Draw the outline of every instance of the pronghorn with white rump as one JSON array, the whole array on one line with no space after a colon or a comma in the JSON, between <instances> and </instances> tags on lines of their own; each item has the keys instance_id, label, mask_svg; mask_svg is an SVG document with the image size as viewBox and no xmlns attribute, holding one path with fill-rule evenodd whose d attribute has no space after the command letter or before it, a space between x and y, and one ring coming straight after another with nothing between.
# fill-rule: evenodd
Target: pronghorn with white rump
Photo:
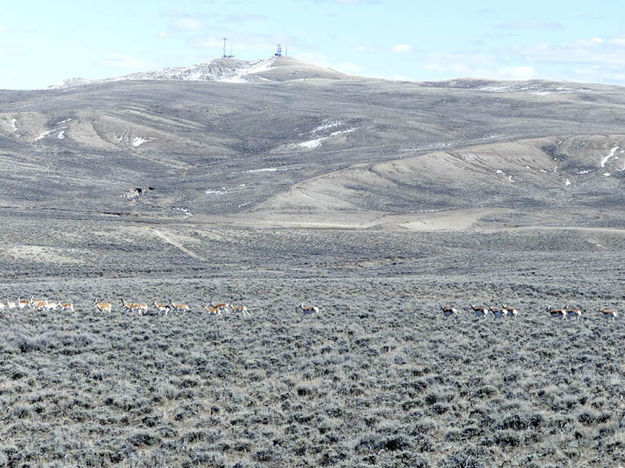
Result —
<instances>
[{"instance_id":1,"label":"pronghorn with white rump","mask_svg":"<svg viewBox=\"0 0 625 468\"><path fill-rule=\"evenodd\" d=\"M21 297L18 297L17 305L19 309L30 308L31 306L31 300L22 300Z\"/></svg>"},{"instance_id":2,"label":"pronghorn with white rump","mask_svg":"<svg viewBox=\"0 0 625 468\"><path fill-rule=\"evenodd\" d=\"M94 301L94 305L98 311L103 312L109 312L109 314L112 310L112 304L109 302L99 302L96 298Z\"/></svg>"},{"instance_id":3,"label":"pronghorn with white rump","mask_svg":"<svg viewBox=\"0 0 625 468\"><path fill-rule=\"evenodd\" d=\"M563 309L554 309L550 306L546 307L546 312L549 313L552 318L563 319L566 315L566 311Z\"/></svg>"},{"instance_id":4,"label":"pronghorn with white rump","mask_svg":"<svg viewBox=\"0 0 625 468\"><path fill-rule=\"evenodd\" d=\"M210 307L218 309L222 312L227 312L230 306L230 304L224 302L222 303L215 303L211 301L209 305Z\"/></svg>"},{"instance_id":5,"label":"pronghorn with white rump","mask_svg":"<svg viewBox=\"0 0 625 468\"><path fill-rule=\"evenodd\" d=\"M603 308L601 308L600 312L601 312L605 320L610 320L614 321L617 317L618 315L616 311L614 310L607 310Z\"/></svg>"},{"instance_id":6,"label":"pronghorn with white rump","mask_svg":"<svg viewBox=\"0 0 625 468\"><path fill-rule=\"evenodd\" d=\"M211 305L207 305L203 307L204 310L210 314L212 314L221 316L222 314L222 309L215 307Z\"/></svg>"},{"instance_id":7,"label":"pronghorn with white rump","mask_svg":"<svg viewBox=\"0 0 625 468\"><path fill-rule=\"evenodd\" d=\"M49 301L45 300L36 300L31 296L30 304L30 308L37 310L37 311L41 311L45 309Z\"/></svg>"},{"instance_id":8,"label":"pronghorn with white rump","mask_svg":"<svg viewBox=\"0 0 625 468\"><path fill-rule=\"evenodd\" d=\"M487 316L488 308L485 306L476 306L472 304L471 305L471 309L474 311L476 318L485 317Z\"/></svg>"},{"instance_id":9,"label":"pronghorn with white rump","mask_svg":"<svg viewBox=\"0 0 625 468\"><path fill-rule=\"evenodd\" d=\"M72 303L60 303L59 305L61 309L61 311L65 311L65 312L69 311L74 312L74 304Z\"/></svg>"},{"instance_id":10,"label":"pronghorn with white rump","mask_svg":"<svg viewBox=\"0 0 625 468\"><path fill-rule=\"evenodd\" d=\"M124 300L125 299L120 299L124 308L131 312L135 312L141 315L146 312L148 311L148 305L144 303L140 303L134 302L130 303Z\"/></svg>"},{"instance_id":11,"label":"pronghorn with white rump","mask_svg":"<svg viewBox=\"0 0 625 468\"><path fill-rule=\"evenodd\" d=\"M508 316L507 315L507 310L504 308L492 307L492 306L488 309L492 312L495 319Z\"/></svg>"},{"instance_id":12,"label":"pronghorn with white rump","mask_svg":"<svg viewBox=\"0 0 625 468\"><path fill-rule=\"evenodd\" d=\"M155 301L153 303L159 313L161 313L165 316L167 316L170 310L170 306L168 304L164 304L158 303Z\"/></svg>"},{"instance_id":13,"label":"pronghorn with white rump","mask_svg":"<svg viewBox=\"0 0 625 468\"><path fill-rule=\"evenodd\" d=\"M229 308L232 314L240 314L243 316L250 316L250 315L246 306L239 306L233 305L231 304Z\"/></svg>"},{"instance_id":14,"label":"pronghorn with white rump","mask_svg":"<svg viewBox=\"0 0 625 468\"><path fill-rule=\"evenodd\" d=\"M318 314L320 309L316 306L306 306L305 307L303 303L296 309L301 312L302 312L307 315L310 314L314 314L312 313Z\"/></svg>"},{"instance_id":15,"label":"pronghorn with white rump","mask_svg":"<svg viewBox=\"0 0 625 468\"><path fill-rule=\"evenodd\" d=\"M581 317L581 311L579 308L575 308L571 307L567 304L565 308L567 314L567 318L577 320Z\"/></svg>"},{"instance_id":16,"label":"pronghorn with white rump","mask_svg":"<svg viewBox=\"0 0 625 468\"><path fill-rule=\"evenodd\" d=\"M7 298L7 307L10 309L15 309L17 307L17 303L16 301L12 301Z\"/></svg>"},{"instance_id":17,"label":"pronghorn with white rump","mask_svg":"<svg viewBox=\"0 0 625 468\"><path fill-rule=\"evenodd\" d=\"M518 316L518 312L516 308L508 306L507 304L503 304L502 306L502 310L505 310L507 316L514 317Z\"/></svg>"},{"instance_id":18,"label":"pronghorn with white rump","mask_svg":"<svg viewBox=\"0 0 625 468\"><path fill-rule=\"evenodd\" d=\"M174 312L178 313L189 312L190 312L190 308L187 304L175 302L170 299L169 303Z\"/></svg>"},{"instance_id":19,"label":"pronghorn with white rump","mask_svg":"<svg viewBox=\"0 0 625 468\"><path fill-rule=\"evenodd\" d=\"M441 311L442 310L444 317L448 317L453 316L457 317L458 315L458 310L455 308L442 305L440 307Z\"/></svg>"}]
</instances>

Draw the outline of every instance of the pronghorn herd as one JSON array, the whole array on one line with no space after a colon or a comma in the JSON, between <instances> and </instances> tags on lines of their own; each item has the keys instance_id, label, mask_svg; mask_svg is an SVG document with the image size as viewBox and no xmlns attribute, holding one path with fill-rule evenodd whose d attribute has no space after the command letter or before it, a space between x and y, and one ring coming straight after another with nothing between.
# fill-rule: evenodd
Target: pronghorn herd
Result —
<instances>
[{"instance_id":1,"label":"pronghorn herd","mask_svg":"<svg viewBox=\"0 0 625 468\"><path fill-rule=\"evenodd\" d=\"M504 304L500 307L470 304L470 306L467 310L474 313L476 318L486 318L491 312L495 319L507 317L516 317L518 313L517 309ZM567 303L564 308L557 309L549 306L545 310L550 317L562 319L567 318L571 320L579 320L582 316L581 309L572 307ZM440 309L444 317L458 317L458 309L441 304ZM608 310L601 308L599 313L607 320L615 320L618 315L616 311L612 310Z\"/></svg>"},{"instance_id":2,"label":"pronghorn herd","mask_svg":"<svg viewBox=\"0 0 625 468\"><path fill-rule=\"evenodd\" d=\"M7 303L0 302L0 311L7 309L28 309L40 311L53 311L58 310L68 312L74 312L75 308L73 303L69 302L51 301L46 299L35 299L32 297L26 301L20 298L15 301L7 300ZM234 315L250 316L246 306L230 304L225 302L216 304L212 302L210 304L203 307L203 310L216 315L221 315L224 313L230 313ZM190 306L184 303L169 300L165 303L153 302L154 308L159 315L167 316L170 312L178 314L189 312L191 311ZM147 303L133 302L120 298L121 310L142 315L150 311L150 307ZM93 305L97 311L108 313L112 312L114 308L112 303L95 299Z\"/></svg>"},{"instance_id":3,"label":"pronghorn herd","mask_svg":"<svg viewBox=\"0 0 625 468\"><path fill-rule=\"evenodd\" d=\"M7 300L7 304L0 302L0 311L7 309L30 309L40 311L53 311L57 310L75 312L74 304L70 302L57 302L44 299L34 299L32 296L29 300L24 300L20 298L16 301ZM210 302L209 304L202 307L205 312L220 316L226 313L248 317L250 314L247 307L243 305L237 305L224 302L218 303ZM159 315L167 316L170 312L173 314L179 314L191 312L191 308L188 304L171 300L161 303L153 301L154 308ZM120 297L121 311L142 315L150 312L150 306L146 303L132 302ZM113 303L95 299L93 305L97 311L107 313L113 312ZM319 314L319 308L315 306L306 306L302 303L296 310L306 315L309 314Z\"/></svg>"}]
</instances>

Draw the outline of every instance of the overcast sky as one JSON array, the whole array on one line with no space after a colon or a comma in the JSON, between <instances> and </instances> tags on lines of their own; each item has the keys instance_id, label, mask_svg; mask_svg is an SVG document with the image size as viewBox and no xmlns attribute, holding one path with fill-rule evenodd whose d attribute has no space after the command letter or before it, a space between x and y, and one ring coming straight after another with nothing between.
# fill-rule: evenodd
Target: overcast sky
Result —
<instances>
[{"instance_id":1,"label":"overcast sky","mask_svg":"<svg viewBox=\"0 0 625 468\"><path fill-rule=\"evenodd\" d=\"M0 17L0 56L1 62L0 89L39 89L69 77L102 78L172 66L190 65L222 56L222 37L227 37L236 58L259 59L273 55L277 42L288 47L288 55L352 74L419 81L469 77L504 79L538 78L607 83L625 85L625 0L526 0L522 2L447 0L293 0L289 1L211 0L22 0L2 6Z\"/></svg>"}]
</instances>

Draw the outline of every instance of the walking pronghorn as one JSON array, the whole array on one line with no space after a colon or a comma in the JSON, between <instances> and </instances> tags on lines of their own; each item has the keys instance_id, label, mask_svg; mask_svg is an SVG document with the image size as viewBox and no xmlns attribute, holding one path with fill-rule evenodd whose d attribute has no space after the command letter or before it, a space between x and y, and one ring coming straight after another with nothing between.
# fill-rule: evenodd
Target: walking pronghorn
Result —
<instances>
[{"instance_id":1,"label":"walking pronghorn","mask_svg":"<svg viewBox=\"0 0 625 468\"><path fill-rule=\"evenodd\" d=\"M22 299L18 297L17 305L19 309L23 309L29 307L31 307L31 300L22 300Z\"/></svg>"},{"instance_id":2,"label":"walking pronghorn","mask_svg":"<svg viewBox=\"0 0 625 468\"><path fill-rule=\"evenodd\" d=\"M166 316L167 316L170 310L170 306L168 304L164 304L158 303L155 301L154 300L154 305L157 309L159 313L163 313L165 317Z\"/></svg>"},{"instance_id":3,"label":"walking pronghorn","mask_svg":"<svg viewBox=\"0 0 625 468\"><path fill-rule=\"evenodd\" d=\"M128 311L140 313L138 314L142 315L146 312L148 311L148 305L144 303L129 303L124 300L124 299L120 299L123 305Z\"/></svg>"},{"instance_id":4,"label":"walking pronghorn","mask_svg":"<svg viewBox=\"0 0 625 468\"><path fill-rule=\"evenodd\" d=\"M557 318L562 319L566 316L566 311L563 309L554 309L550 306L546 308L546 310L550 315L553 318Z\"/></svg>"},{"instance_id":5,"label":"walking pronghorn","mask_svg":"<svg viewBox=\"0 0 625 468\"><path fill-rule=\"evenodd\" d=\"M109 312L109 314L112 310L112 304L108 302L99 302L96 298L94 301L94 305L96 309L102 312Z\"/></svg>"},{"instance_id":6,"label":"walking pronghorn","mask_svg":"<svg viewBox=\"0 0 625 468\"><path fill-rule=\"evenodd\" d=\"M57 306L58 308L60 304L56 302L45 300L45 304L43 308L48 312L56 310Z\"/></svg>"},{"instance_id":7,"label":"walking pronghorn","mask_svg":"<svg viewBox=\"0 0 625 468\"><path fill-rule=\"evenodd\" d=\"M210 303L210 307L218 309L223 312L226 312L228 309L230 305L227 303L214 303L211 301Z\"/></svg>"},{"instance_id":8,"label":"walking pronghorn","mask_svg":"<svg viewBox=\"0 0 625 468\"><path fill-rule=\"evenodd\" d=\"M456 316L457 318L458 313L457 309L453 308L454 307L449 307L441 305L440 307L443 313L444 317Z\"/></svg>"},{"instance_id":9,"label":"walking pronghorn","mask_svg":"<svg viewBox=\"0 0 625 468\"><path fill-rule=\"evenodd\" d=\"M601 308L600 312L601 312L605 320L610 320L614 321L618 315L616 311L614 310L607 310L603 308Z\"/></svg>"},{"instance_id":10,"label":"walking pronghorn","mask_svg":"<svg viewBox=\"0 0 625 468\"><path fill-rule=\"evenodd\" d=\"M15 309L17 307L17 303L14 301L12 301L7 298L7 307L10 309Z\"/></svg>"},{"instance_id":11,"label":"walking pronghorn","mask_svg":"<svg viewBox=\"0 0 625 468\"><path fill-rule=\"evenodd\" d=\"M69 311L74 312L74 307L73 303L61 303L60 305L61 311Z\"/></svg>"},{"instance_id":12,"label":"walking pronghorn","mask_svg":"<svg viewBox=\"0 0 625 468\"><path fill-rule=\"evenodd\" d=\"M476 313L475 314L476 318L485 317L487 316L488 308L485 306L476 306L472 304L471 305L472 310Z\"/></svg>"},{"instance_id":13,"label":"walking pronghorn","mask_svg":"<svg viewBox=\"0 0 625 468\"><path fill-rule=\"evenodd\" d=\"M170 305L174 312L178 313L185 312L189 312L190 308L187 304L183 303L177 303L173 301L170 298Z\"/></svg>"},{"instance_id":14,"label":"walking pronghorn","mask_svg":"<svg viewBox=\"0 0 625 468\"><path fill-rule=\"evenodd\" d=\"M220 315L221 317L222 313L222 310L219 308L215 307L211 305L206 305L208 306L204 306L203 309L210 314Z\"/></svg>"},{"instance_id":15,"label":"walking pronghorn","mask_svg":"<svg viewBox=\"0 0 625 468\"><path fill-rule=\"evenodd\" d=\"M249 316L248 310L246 306L240 306L230 305L230 311L235 314L239 313L244 316Z\"/></svg>"},{"instance_id":16,"label":"walking pronghorn","mask_svg":"<svg viewBox=\"0 0 625 468\"><path fill-rule=\"evenodd\" d=\"M500 308L492 307L491 305L490 310L492 312L495 319L503 317L506 317L507 313L507 310L504 308Z\"/></svg>"},{"instance_id":17,"label":"walking pronghorn","mask_svg":"<svg viewBox=\"0 0 625 468\"><path fill-rule=\"evenodd\" d=\"M307 315L315 313L319 313L319 308L315 306L306 306L304 306L303 302L297 309Z\"/></svg>"},{"instance_id":18,"label":"walking pronghorn","mask_svg":"<svg viewBox=\"0 0 625 468\"><path fill-rule=\"evenodd\" d=\"M576 309L571 307L567 304L565 308L567 314L567 318L572 319L578 320L581 316L581 311L580 309Z\"/></svg>"},{"instance_id":19,"label":"walking pronghorn","mask_svg":"<svg viewBox=\"0 0 625 468\"><path fill-rule=\"evenodd\" d=\"M40 311L46 308L48 301L46 300L35 300L31 297L30 303L30 307L38 311Z\"/></svg>"},{"instance_id":20,"label":"walking pronghorn","mask_svg":"<svg viewBox=\"0 0 625 468\"><path fill-rule=\"evenodd\" d=\"M503 304L502 309L503 310L505 310L507 316L516 317L518 314L518 312L516 308L508 306L507 304Z\"/></svg>"}]
</instances>

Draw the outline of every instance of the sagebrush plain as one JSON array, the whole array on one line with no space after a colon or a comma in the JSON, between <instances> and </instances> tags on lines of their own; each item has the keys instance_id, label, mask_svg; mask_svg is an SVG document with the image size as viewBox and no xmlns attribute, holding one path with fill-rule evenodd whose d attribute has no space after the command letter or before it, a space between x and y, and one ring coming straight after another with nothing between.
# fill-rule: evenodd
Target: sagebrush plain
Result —
<instances>
[{"instance_id":1,"label":"sagebrush plain","mask_svg":"<svg viewBox=\"0 0 625 468\"><path fill-rule=\"evenodd\" d=\"M75 303L75 312L8 309L0 310L0 466L51 466L615 466L625 463L624 265L623 114L625 98L622 88L540 82L518 83L477 82L403 83L330 75L306 77L304 65L292 81L275 64L280 81L239 84L151 81L100 83L62 90L1 93L0 137L0 302L32 298ZM189 303L190 313L135 315L122 310L121 300ZM518 317L476 319L469 304L516 306ZM251 317L209 315L201 308L212 301L246 305ZM580 320L554 320L544 309L568 304L582 309ZM622 312L615 322L604 321L599 311L603 307ZM441 304L461 309L458 318L442 318ZM95 299L113 303L110 315L94 309ZM303 315L297 305L317 305L320 314Z\"/></svg>"}]
</instances>

